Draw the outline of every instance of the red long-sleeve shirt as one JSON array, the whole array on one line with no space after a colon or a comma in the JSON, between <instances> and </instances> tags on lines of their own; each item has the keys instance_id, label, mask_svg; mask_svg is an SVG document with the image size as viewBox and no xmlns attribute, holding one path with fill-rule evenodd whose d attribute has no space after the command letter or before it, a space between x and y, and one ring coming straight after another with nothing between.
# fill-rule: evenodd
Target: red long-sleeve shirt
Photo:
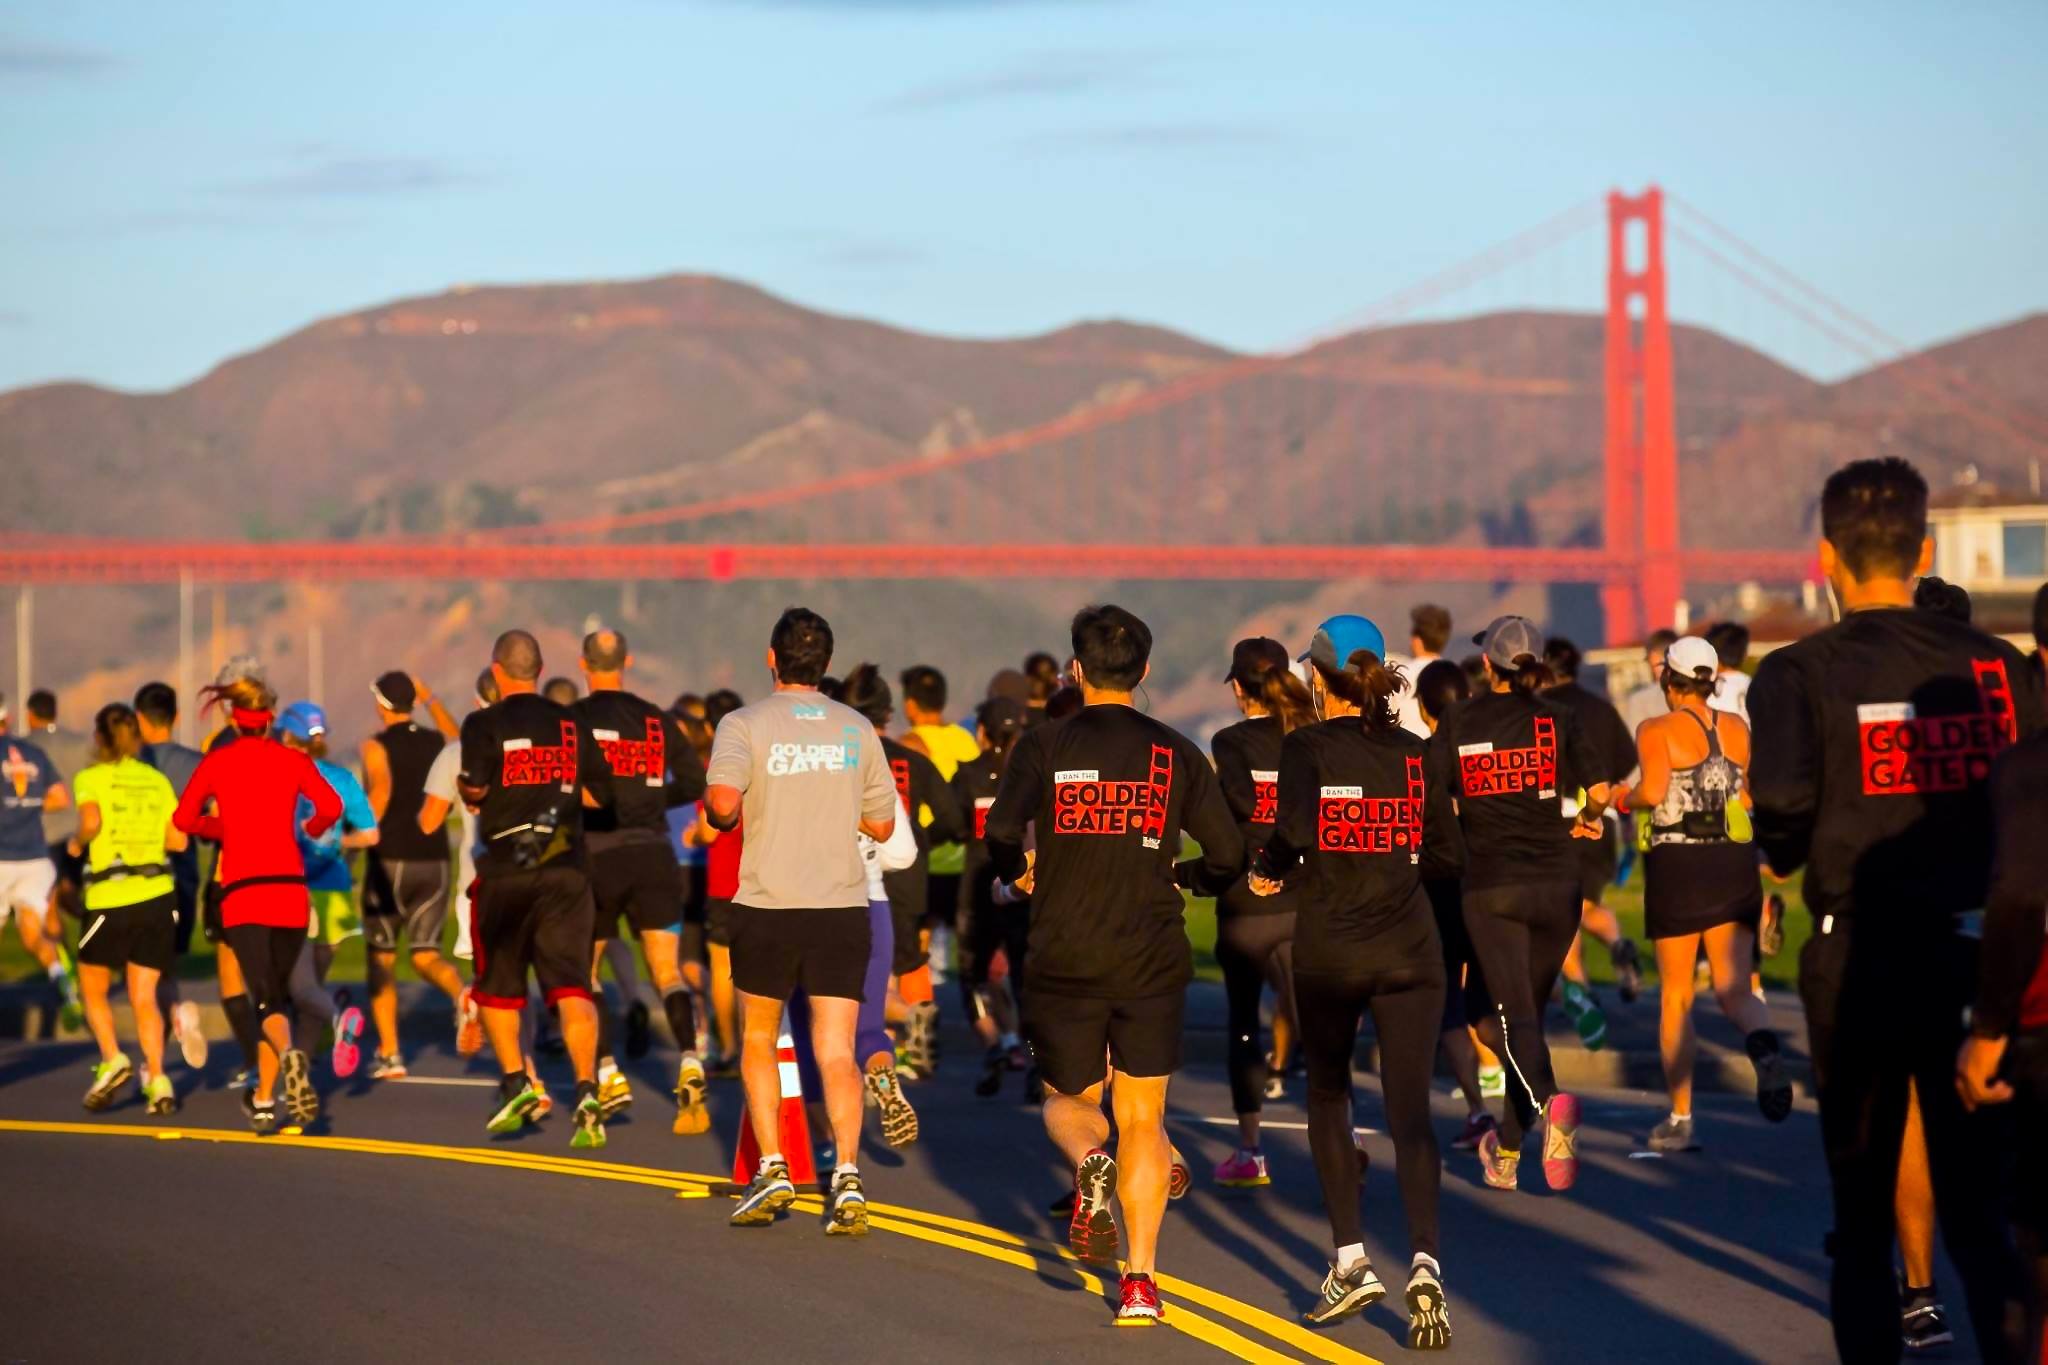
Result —
<instances>
[{"instance_id":1,"label":"red long-sleeve shirt","mask_svg":"<svg viewBox=\"0 0 2048 1365\"><path fill-rule=\"evenodd\" d=\"M303 859L294 828L299 796L310 799L314 811L303 827L315 839L333 825L342 813L342 803L307 755L268 738L242 737L233 743L213 749L202 761L181 796L173 822L186 833L220 842L223 925L258 924L281 928L305 927L309 913ZM217 807L211 815L204 810L210 800Z\"/></svg>"}]
</instances>

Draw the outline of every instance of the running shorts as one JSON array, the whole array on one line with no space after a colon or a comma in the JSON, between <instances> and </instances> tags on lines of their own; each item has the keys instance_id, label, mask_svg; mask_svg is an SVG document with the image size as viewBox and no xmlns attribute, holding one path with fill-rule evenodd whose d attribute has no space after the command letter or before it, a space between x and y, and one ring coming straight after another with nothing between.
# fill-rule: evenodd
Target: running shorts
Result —
<instances>
[{"instance_id":1,"label":"running shorts","mask_svg":"<svg viewBox=\"0 0 2048 1365\"><path fill-rule=\"evenodd\" d=\"M683 917L684 898L676 856L666 842L620 845L589 855L589 877L596 907L594 932L600 940L618 936L618 927L623 919L629 936L648 932L673 931Z\"/></svg>"},{"instance_id":2,"label":"running shorts","mask_svg":"<svg viewBox=\"0 0 2048 1365\"><path fill-rule=\"evenodd\" d=\"M682 923L702 926L706 923L708 893L708 873L703 863L688 863L678 861L683 903Z\"/></svg>"},{"instance_id":3,"label":"running shorts","mask_svg":"<svg viewBox=\"0 0 2048 1365\"><path fill-rule=\"evenodd\" d=\"M339 889L309 889L311 912L308 937L317 945L332 947L363 933L363 921L356 907L352 891Z\"/></svg>"},{"instance_id":4,"label":"running shorts","mask_svg":"<svg viewBox=\"0 0 2048 1365\"><path fill-rule=\"evenodd\" d=\"M40 915L48 906L56 884L57 872L55 865L47 856L24 860L0 862L0 927L5 927L15 909Z\"/></svg>"},{"instance_id":5,"label":"running shorts","mask_svg":"<svg viewBox=\"0 0 2048 1365\"><path fill-rule=\"evenodd\" d=\"M521 1009L527 1001L527 976L530 968L550 1005L564 998L590 999L592 925L596 916L589 881L581 869L560 861L531 869L481 869L475 886L472 943L474 958L474 997L481 1005L507 1009Z\"/></svg>"},{"instance_id":6,"label":"running shorts","mask_svg":"<svg viewBox=\"0 0 2048 1365\"><path fill-rule=\"evenodd\" d=\"M890 901L894 939L890 974L900 977L928 964L929 952L923 941L925 912L915 907L899 907Z\"/></svg>"},{"instance_id":7,"label":"running shorts","mask_svg":"<svg viewBox=\"0 0 2048 1365\"><path fill-rule=\"evenodd\" d=\"M449 866L443 859L383 859L372 855L368 860L362 908L367 945L376 952L396 952L401 931L414 952L439 951L450 899Z\"/></svg>"},{"instance_id":8,"label":"running shorts","mask_svg":"<svg viewBox=\"0 0 2048 1365\"><path fill-rule=\"evenodd\" d=\"M76 954L78 962L117 971L129 965L163 971L173 970L176 960L176 901L175 892L133 905L97 911L87 911Z\"/></svg>"},{"instance_id":9,"label":"running shorts","mask_svg":"<svg viewBox=\"0 0 2048 1365\"><path fill-rule=\"evenodd\" d=\"M706 937L710 944L729 948L732 942L731 926L733 903L730 899L707 897L706 906Z\"/></svg>"},{"instance_id":10,"label":"running shorts","mask_svg":"<svg viewBox=\"0 0 2048 1365\"><path fill-rule=\"evenodd\" d=\"M1120 1073L1143 1078L1169 1076L1180 1067L1185 991L1128 999L1073 996L1041 991L1027 985L1022 1003L1024 1034L1046 1085L1063 1095L1076 1096L1106 1078L1105 1059Z\"/></svg>"},{"instance_id":11,"label":"running shorts","mask_svg":"<svg viewBox=\"0 0 2048 1365\"><path fill-rule=\"evenodd\" d=\"M1575 840L1581 901L1599 905L1617 873L1620 843L1616 821L1603 818L1600 838Z\"/></svg>"},{"instance_id":12,"label":"running shorts","mask_svg":"<svg viewBox=\"0 0 2048 1365\"><path fill-rule=\"evenodd\" d=\"M678 961L680 965L703 964L708 961L706 950L706 926L700 922L693 922L686 919L681 927L678 949Z\"/></svg>"},{"instance_id":13,"label":"running shorts","mask_svg":"<svg viewBox=\"0 0 2048 1365\"><path fill-rule=\"evenodd\" d=\"M241 968L250 1000L259 1019L291 1009L289 978L307 939L305 930L246 923L227 927L222 931Z\"/></svg>"},{"instance_id":14,"label":"running shorts","mask_svg":"<svg viewBox=\"0 0 2048 1365\"><path fill-rule=\"evenodd\" d=\"M864 1000L864 981L873 938L867 906L823 909L758 909L735 903L730 908L731 961L734 985L750 995L786 1001L799 987L812 997Z\"/></svg>"}]
</instances>

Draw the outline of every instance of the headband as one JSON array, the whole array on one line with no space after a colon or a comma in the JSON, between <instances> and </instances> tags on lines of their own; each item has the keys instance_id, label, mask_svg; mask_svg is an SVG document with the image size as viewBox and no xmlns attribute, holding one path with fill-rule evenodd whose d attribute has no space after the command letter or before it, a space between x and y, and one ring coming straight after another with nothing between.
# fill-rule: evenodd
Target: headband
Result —
<instances>
[{"instance_id":1,"label":"headband","mask_svg":"<svg viewBox=\"0 0 2048 1365\"><path fill-rule=\"evenodd\" d=\"M266 729L271 725L274 717L273 711L267 708L255 709L246 709L240 706L232 706L231 711L232 722L240 729L253 730Z\"/></svg>"}]
</instances>

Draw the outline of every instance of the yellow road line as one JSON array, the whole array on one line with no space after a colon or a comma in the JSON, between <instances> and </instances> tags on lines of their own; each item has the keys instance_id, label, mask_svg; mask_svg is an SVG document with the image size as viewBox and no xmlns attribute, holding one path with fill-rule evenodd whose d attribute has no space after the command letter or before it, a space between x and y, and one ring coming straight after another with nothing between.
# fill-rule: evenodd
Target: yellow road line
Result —
<instances>
[{"instance_id":1,"label":"yellow road line","mask_svg":"<svg viewBox=\"0 0 2048 1365\"><path fill-rule=\"evenodd\" d=\"M368 1155L401 1156L661 1187L693 1198L724 1177L525 1152L330 1136L267 1137L229 1130L67 1122L0 1120L0 1132L145 1138L262 1146L274 1149L306 1148ZM1294 1359L1189 1308L1191 1302L1316 1358L1340 1365L1381 1365L1378 1361L1239 1300L1174 1276L1155 1276L1162 1289L1179 1297L1166 1316L1166 1324L1241 1359L1264 1363ZM951 1216L877 1202L870 1204L870 1226L1041 1273L1047 1260L1069 1272L1086 1292L1104 1294L1105 1284L1063 1246ZM797 1202L803 1211L822 1213L822 1202L812 1195Z\"/></svg>"}]
</instances>

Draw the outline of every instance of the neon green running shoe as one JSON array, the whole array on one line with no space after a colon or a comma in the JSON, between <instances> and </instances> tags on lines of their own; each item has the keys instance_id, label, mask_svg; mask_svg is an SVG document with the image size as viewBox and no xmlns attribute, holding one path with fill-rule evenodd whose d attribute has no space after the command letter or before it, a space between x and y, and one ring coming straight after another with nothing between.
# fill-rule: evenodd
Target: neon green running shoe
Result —
<instances>
[{"instance_id":1,"label":"neon green running shoe","mask_svg":"<svg viewBox=\"0 0 2048 1365\"><path fill-rule=\"evenodd\" d=\"M109 1108L120 1090L133 1079L134 1073L129 1059L121 1052L101 1061L94 1066L94 1079L83 1100L83 1105L88 1111L99 1112Z\"/></svg>"}]
</instances>

